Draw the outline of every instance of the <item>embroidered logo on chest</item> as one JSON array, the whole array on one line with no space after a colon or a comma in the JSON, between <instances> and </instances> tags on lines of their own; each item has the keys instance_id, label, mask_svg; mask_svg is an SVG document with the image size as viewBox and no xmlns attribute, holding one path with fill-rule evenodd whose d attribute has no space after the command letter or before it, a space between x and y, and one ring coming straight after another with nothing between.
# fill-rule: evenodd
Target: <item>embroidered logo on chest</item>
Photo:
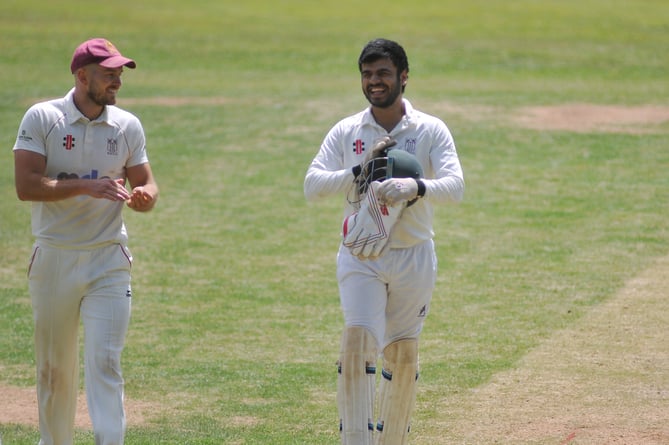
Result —
<instances>
[{"instance_id":1,"label":"embroidered logo on chest","mask_svg":"<svg viewBox=\"0 0 669 445\"><path fill-rule=\"evenodd\" d=\"M407 152L415 155L416 153L416 139L414 138L409 138L405 140L405 149L403 149Z\"/></svg>"},{"instance_id":2,"label":"embroidered logo on chest","mask_svg":"<svg viewBox=\"0 0 669 445\"><path fill-rule=\"evenodd\" d=\"M116 156L118 155L118 144L116 139L107 139L107 149L106 151L107 155Z\"/></svg>"},{"instance_id":3,"label":"embroidered logo on chest","mask_svg":"<svg viewBox=\"0 0 669 445\"><path fill-rule=\"evenodd\" d=\"M358 154L358 155L362 153L365 149L365 145L364 142L360 139L356 139L353 144L353 149L354 153Z\"/></svg>"},{"instance_id":4,"label":"embroidered logo on chest","mask_svg":"<svg viewBox=\"0 0 669 445\"><path fill-rule=\"evenodd\" d=\"M63 138L63 147L67 150L71 150L75 146L74 141L75 143L75 138L70 133Z\"/></svg>"}]
</instances>

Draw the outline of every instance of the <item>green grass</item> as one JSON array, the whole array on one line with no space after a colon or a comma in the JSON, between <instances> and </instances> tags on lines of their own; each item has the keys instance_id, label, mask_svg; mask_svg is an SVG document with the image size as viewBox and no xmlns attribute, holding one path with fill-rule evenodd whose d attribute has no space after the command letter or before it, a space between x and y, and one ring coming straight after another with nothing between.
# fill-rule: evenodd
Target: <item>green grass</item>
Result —
<instances>
[{"instance_id":1,"label":"green grass","mask_svg":"<svg viewBox=\"0 0 669 445\"><path fill-rule=\"evenodd\" d=\"M441 436L431 421L444 415L430 408L435 401L480 385L497 372L510 368L533 346L610 297L626 280L669 249L669 225L663 209L669 198L667 131L639 135L534 131L503 124L503 114L517 106L583 102L624 105L667 104L669 61L665 56L669 9L665 1L431 1L378 3L286 1L119 2L95 5L73 1L54 3L8 0L0 5L0 138L5 149L0 152L0 383L26 387L34 386L31 312L24 271L31 245L29 204L18 202L14 192L11 148L24 110L38 98L62 96L73 84L67 67L75 45L90 36L106 36L138 63L138 70L126 70L119 104L140 116L145 126L151 162L163 195L151 215L125 213L135 256L133 318L123 360L128 398L156 404L144 427L129 427L127 444L336 444L335 366L341 322L334 269L341 201L335 199L309 206L302 196L303 173L328 129L340 118L364 108L355 61L364 42L383 35L401 41L408 52L411 69L407 96L417 108L430 112L446 101L456 106L489 105L500 109L500 118L470 119L466 116L441 114L455 135L468 186L461 206L438 208L436 222L440 275L421 346L422 377L414 428L431 445ZM35 444L38 436L35 428L0 424L0 436L5 444ZM153 105L148 98L187 97L185 105ZM92 443L91 433L80 431L76 443Z\"/></svg>"}]
</instances>

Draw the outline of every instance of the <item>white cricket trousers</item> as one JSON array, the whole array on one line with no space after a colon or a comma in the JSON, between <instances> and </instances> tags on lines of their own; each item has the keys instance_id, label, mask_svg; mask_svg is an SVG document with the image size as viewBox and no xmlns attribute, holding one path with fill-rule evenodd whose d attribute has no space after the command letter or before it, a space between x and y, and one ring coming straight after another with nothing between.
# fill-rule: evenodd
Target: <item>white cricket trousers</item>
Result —
<instances>
[{"instance_id":1,"label":"white cricket trousers","mask_svg":"<svg viewBox=\"0 0 669 445\"><path fill-rule=\"evenodd\" d=\"M129 323L131 306L130 274L132 258L127 248L117 244L90 250L66 250L35 244L28 273L34 320L37 391L39 416L40 445L72 445L75 413L79 382L79 353L78 332L80 318L84 328L84 368L87 403L97 445L123 445L126 425L123 403L123 381L121 369L121 356Z\"/></svg>"},{"instance_id":2,"label":"white cricket trousers","mask_svg":"<svg viewBox=\"0 0 669 445\"><path fill-rule=\"evenodd\" d=\"M380 351L396 340L419 337L428 313L437 277L437 260L433 241L429 240L411 247L399 249L390 249L382 256L375 260L360 260L351 254L348 249L341 244L337 257L337 277L339 285L341 305L346 326L359 326L367 328L375 337Z\"/></svg>"}]
</instances>

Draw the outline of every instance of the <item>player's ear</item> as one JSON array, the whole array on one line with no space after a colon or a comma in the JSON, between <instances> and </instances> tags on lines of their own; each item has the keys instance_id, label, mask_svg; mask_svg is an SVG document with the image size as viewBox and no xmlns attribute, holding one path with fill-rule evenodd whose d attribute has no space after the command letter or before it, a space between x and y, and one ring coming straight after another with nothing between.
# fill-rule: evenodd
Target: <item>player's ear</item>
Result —
<instances>
[{"instance_id":1,"label":"player's ear","mask_svg":"<svg viewBox=\"0 0 669 445\"><path fill-rule=\"evenodd\" d=\"M78 69L77 69L75 73L74 72L75 80L75 81L79 83L86 84L88 83L88 68L86 67L82 67Z\"/></svg>"}]
</instances>

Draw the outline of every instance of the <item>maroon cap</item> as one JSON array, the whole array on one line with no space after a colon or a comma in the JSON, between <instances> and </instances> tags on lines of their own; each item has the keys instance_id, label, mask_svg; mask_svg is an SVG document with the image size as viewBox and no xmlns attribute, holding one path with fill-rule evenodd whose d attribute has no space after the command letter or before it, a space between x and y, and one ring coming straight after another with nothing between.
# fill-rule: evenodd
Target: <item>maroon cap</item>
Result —
<instances>
[{"instance_id":1,"label":"maroon cap","mask_svg":"<svg viewBox=\"0 0 669 445\"><path fill-rule=\"evenodd\" d=\"M92 63L96 63L106 68L118 68L122 66L126 66L130 68L135 68L136 64L134 60L122 56L113 44L107 40L102 38L96 38L87 41L78 46L74 52L71 64L71 71L73 74L80 68Z\"/></svg>"}]
</instances>

